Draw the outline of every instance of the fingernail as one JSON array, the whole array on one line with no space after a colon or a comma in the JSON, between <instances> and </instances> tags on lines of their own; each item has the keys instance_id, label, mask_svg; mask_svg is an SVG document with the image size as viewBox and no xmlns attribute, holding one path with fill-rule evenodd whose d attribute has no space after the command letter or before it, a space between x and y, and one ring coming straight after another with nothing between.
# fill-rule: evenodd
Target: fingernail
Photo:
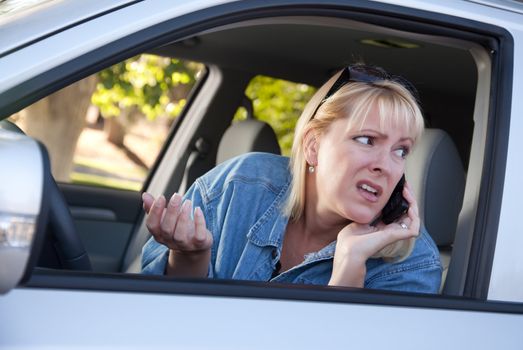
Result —
<instances>
[{"instance_id":1,"label":"fingernail","mask_svg":"<svg viewBox=\"0 0 523 350\"><path fill-rule=\"evenodd\" d=\"M198 206L197 206L194 211L194 215L198 217L202 217L202 213L203 215L201 208Z\"/></svg>"},{"instance_id":2,"label":"fingernail","mask_svg":"<svg viewBox=\"0 0 523 350\"><path fill-rule=\"evenodd\" d=\"M174 193L170 199L169 204L172 206L179 206L181 202L181 197L178 193Z\"/></svg>"},{"instance_id":3,"label":"fingernail","mask_svg":"<svg viewBox=\"0 0 523 350\"><path fill-rule=\"evenodd\" d=\"M192 202L189 200L187 200L183 202L182 209L183 212L189 214L191 213Z\"/></svg>"}]
</instances>

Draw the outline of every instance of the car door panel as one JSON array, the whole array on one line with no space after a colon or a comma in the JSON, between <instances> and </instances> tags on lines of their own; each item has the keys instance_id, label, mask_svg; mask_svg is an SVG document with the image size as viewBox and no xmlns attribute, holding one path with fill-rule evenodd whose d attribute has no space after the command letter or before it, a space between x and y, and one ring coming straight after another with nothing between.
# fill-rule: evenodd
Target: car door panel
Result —
<instances>
[{"instance_id":1,"label":"car door panel","mask_svg":"<svg viewBox=\"0 0 523 350\"><path fill-rule=\"evenodd\" d=\"M148 349L344 349L348 347L362 349L396 348L409 349L441 349L443 343L451 349L521 349L520 327L523 321L523 315L504 312L479 312L472 310L479 305L475 301L461 302L462 309L445 308L405 307L366 304L362 293L345 291L347 297L359 298L360 302L328 302L263 298L225 297L217 295L210 297L168 293L172 282L155 280L158 293L140 292L111 292L78 290L73 293L64 290L21 288L12 291L0 300L1 315L0 346L19 346L25 349L42 348L65 349L107 348ZM291 334L283 331L293 324L297 332L296 320L305 320L299 323L299 333ZM207 291L228 289L226 285L209 283ZM47 325L32 329L30 338L26 333L26 324ZM185 284L185 291L190 290L190 285L206 288L201 283L194 281ZM93 320L99 320L103 314L104 327L93 327ZM421 298L428 305L426 296L411 296L411 303ZM389 302L397 297L384 294L379 297ZM260 294L266 288L258 286L250 286ZM303 296L297 289L290 288L286 291ZM309 292L313 294L319 290L311 288ZM323 294L337 295L331 291ZM435 298L431 304L439 304ZM10 315L8 323L4 315ZM240 286L230 286L239 290Z\"/></svg>"},{"instance_id":2,"label":"car door panel","mask_svg":"<svg viewBox=\"0 0 523 350\"><path fill-rule=\"evenodd\" d=\"M120 270L122 260L133 230L135 222L142 209L140 192L118 190L88 186L67 184L60 184L60 188L70 206L76 229L81 237L88 253L95 271L106 272L116 272Z\"/></svg>"},{"instance_id":3,"label":"car door panel","mask_svg":"<svg viewBox=\"0 0 523 350\"><path fill-rule=\"evenodd\" d=\"M4 114L10 114L65 84L95 72L97 68L160 44L187 38L220 25L233 25L241 19L250 20L271 16L288 20L285 16L325 16L325 21L332 22L345 18L387 28L382 34L412 28L414 36L433 35L443 40L463 31L457 38L479 44L495 65L493 71L503 71L497 79L506 81L503 89L490 88L491 74L483 74L485 91L475 103L487 118L473 119L476 126L483 122L486 130L502 130L487 139L482 137L473 144L481 153L476 166L469 168L469 174L477 180L473 205L481 204L489 216L478 215L474 233L477 241L467 249L454 249L461 255L468 270L459 271L460 278L473 281L464 292L439 296L297 285L284 285L239 281L169 279L164 277L105 273L118 272L135 228L143 225L140 192L126 191L66 184L60 185L94 266L96 273L36 270L27 284L21 285L0 297L0 348L98 348L263 349L272 348L331 349L359 348L456 349L521 349L523 317L520 276L521 265L515 237L520 224L515 207L519 196L516 141L521 126L513 116L521 112L521 103L511 100L521 88L520 79L512 75L512 62L522 55L519 49L513 57L512 45L523 39L518 15L502 15L502 10L480 5L476 2L439 3L427 1L344 2L254 1L233 2L208 0L173 3L158 1L137 1L120 11L101 16L95 21L88 20L39 40L38 45L28 44L12 54L7 52L2 66L9 79L4 79L0 108ZM511 156L505 164L505 142L511 136ZM71 48L70 42L77 42L82 50L60 49L61 42ZM451 110L447 101L437 93L435 102ZM182 41L188 48L201 42L197 39ZM167 192L172 188L158 185L156 193ZM488 297L519 302L490 302ZM56 56L41 54L53 46ZM494 181L496 185L487 191L478 191ZM482 171L488 166L500 168L495 172ZM447 75L449 88L457 84ZM448 66L451 61L441 57L442 65ZM468 260L469 250L479 257ZM492 295L484 295L490 282ZM239 56L232 50L225 57ZM493 253L497 259L491 272ZM502 184L506 184L506 193L501 194ZM311 59L313 67L322 61ZM508 246L515 247L510 250L497 249ZM101 37L96 28L105 30ZM504 168L510 176L503 177ZM268 66L260 57L264 69Z\"/></svg>"}]
</instances>

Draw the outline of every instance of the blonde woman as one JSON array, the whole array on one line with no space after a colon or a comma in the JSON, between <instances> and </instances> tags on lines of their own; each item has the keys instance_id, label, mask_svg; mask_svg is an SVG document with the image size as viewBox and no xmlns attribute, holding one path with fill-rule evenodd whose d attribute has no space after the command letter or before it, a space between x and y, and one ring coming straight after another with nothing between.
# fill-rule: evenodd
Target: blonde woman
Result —
<instances>
[{"instance_id":1,"label":"blonde woman","mask_svg":"<svg viewBox=\"0 0 523 350\"><path fill-rule=\"evenodd\" d=\"M343 69L323 85L308 103L297 124L291 158L262 153L248 153L221 164L197 180L184 197L174 194L168 201L162 196L156 199L145 192L143 196L147 227L152 236L143 249L142 272L178 276L219 278L358 287L436 293L441 282L441 267L437 249L427 232L421 231L417 205L408 183L402 188L397 187L404 173L406 157L423 131L423 118L410 84L376 67L353 65ZM395 190L408 209L400 209L395 217L384 216L384 208Z\"/></svg>"}]
</instances>

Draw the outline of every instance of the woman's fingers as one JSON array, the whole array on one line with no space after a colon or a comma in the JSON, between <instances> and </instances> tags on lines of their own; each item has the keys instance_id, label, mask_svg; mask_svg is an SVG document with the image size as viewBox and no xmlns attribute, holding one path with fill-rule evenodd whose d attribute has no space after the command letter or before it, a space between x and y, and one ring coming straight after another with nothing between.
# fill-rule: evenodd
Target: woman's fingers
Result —
<instances>
[{"instance_id":1,"label":"woman's fingers","mask_svg":"<svg viewBox=\"0 0 523 350\"><path fill-rule=\"evenodd\" d=\"M416 237L419 233L421 224L420 219L415 209L410 209L410 207L407 213L408 217L411 221L409 226L407 227L411 230L416 234Z\"/></svg>"},{"instance_id":2,"label":"woman's fingers","mask_svg":"<svg viewBox=\"0 0 523 350\"><path fill-rule=\"evenodd\" d=\"M353 248L358 254L366 259L372 256L384 254L387 256L390 254L396 254L397 245L391 246L393 244L397 244L397 242L412 238L416 235L409 229L405 229L396 224L391 224L384 230L380 230L370 233L367 235L363 236L359 242L353 242L354 246ZM390 249L390 251L384 252L383 249Z\"/></svg>"},{"instance_id":3,"label":"woman's fingers","mask_svg":"<svg viewBox=\"0 0 523 350\"><path fill-rule=\"evenodd\" d=\"M147 228L155 238L157 240L161 243L163 243L163 237L161 237L161 230L160 225L163 214L165 207L165 196L159 196L154 202L150 208L147 216L146 223Z\"/></svg>"},{"instance_id":4,"label":"woman's fingers","mask_svg":"<svg viewBox=\"0 0 523 350\"><path fill-rule=\"evenodd\" d=\"M194 252L209 249L212 244L212 236L206 227L206 222L202 210L198 207L194 209L194 220L191 216L193 205L190 200L185 200L182 204L182 197L175 192L167 204L165 197L161 196L156 199L146 192L142 195L144 209L147 213L146 226L157 242L177 251Z\"/></svg>"},{"instance_id":5,"label":"woman's fingers","mask_svg":"<svg viewBox=\"0 0 523 350\"><path fill-rule=\"evenodd\" d=\"M212 237L210 233L207 229L205 219L202 211L200 207L196 207L194 210L194 221L192 218L191 220L192 204L191 200L187 200L183 205L175 230L174 239L180 250L195 252L205 250L210 248L212 244Z\"/></svg>"},{"instance_id":6,"label":"woman's fingers","mask_svg":"<svg viewBox=\"0 0 523 350\"><path fill-rule=\"evenodd\" d=\"M373 256L389 245L399 241L408 239L418 236L418 231L412 228L412 224L409 218L404 218L404 225L406 228L401 225L402 221L395 222L388 225L380 225L377 227L366 225L352 223L343 229L338 236L338 243L336 249L336 254L340 254L354 257L359 261L366 261L369 257Z\"/></svg>"},{"instance_id":7,"label":"woman's fingers","mask_svg":"<svg viewBox=\"0 0 523 350\"><path fill-rule=\"evenodd\" d=\"M415 237L418 235L418 231L412 228L415 225L411 224L410 227L407 221L403 224L407 227L401 226L390 227L386 230L385 234L381 235L386 246L387 245L396 241Z\"/></svg>"},{"instance_id":8,"label":"woman's fingers","mask_svg":"<svg viewBox=\"0 0 523 350\"><path fill-rule=\"evenodd\" d=\"M402 193L404 197L409 203L409 209L412 208L416 216L417 214L418 216L418 205L411 187L408 182L406 182L404 188L403 193Z\"/></svg>"},{"instance_id":9,"label":"woman's fingers","mask_svg":"<svg viewBox=\"0 0 523 350\"><path fill-rule=\"evenodd\" d=\"M202 211L200 207L196 207L194 213L195 234L194 239L194 243L197 249L206 249L210 247L212 243L212 237L210 233L207 229L205 219Z\"/></svg>"},{"instance_id":10,"label":"woman's fingers","mask_svg":"<svg viewBox=\"0 0 523 350\"><path fill-rule=\"evenodd\" d=\"M180 208L182 200L182 198L179 194L175 193L170 199L168 203L162 220L160 225L162 234L164 234L166 239L171 238L174 232L177 220L180 212Z\"/></svg>"},{"instance_id":11,"label":"woman's fingers","mask_svg":"<svg viewBox=\"0 0 523 350\"><path fill-rule=\"evenodd\" d=\"M154 202L154 197L150 194L146 192L145 192L143 193L142 194L143 208L146 213L148 214Z\"/></svg>"},{"instance_id":12,"label":"woman's fingers","mask_svg":"<svg viewBox=\"0 0 523 350\"><path fill-rule=\"evenodd\" d=\"M191 238L194 234L194 225L191 219L192 203L190 200L186 200L182 204L174 232L173 239L175 243L179 250L189 250L190 246L189 242Z\"/></svg>"},{"instance_id":13,"label":"woman's fingers","mask_svg":"<svg viewBox=\"0 0 523 350\"><path fill-rule=\"evenodd\" d=\"M367 234L371 232L376 231L377 227L372 226L368 224L362 224L354 222L353 221L350 225L346 226L344 230L342 231L349 231L345 234L356 235L362 235Z\"/></svg>"},{"instance_id":14,"label":"woman's fingers","mask_svg":"<svg viewBox=\"0 0 523 350\"><path fill-rule=\"evenodd\" d=\"M369 257L376 256L382 256L391 257L404 250L403 248L408 244L412 247L411 240L419 235L420 225L420 219L418 213L418 206L411 187L407 182L403 191L403 195L409 204L409 209L400 219L393 223L387 225L382 222L378 222L375 227L356 223L352 223L343 229L338 236L338 243L336 249L338 255L343 255L355 257L357 261L366 261Z\"/></svg>"},{"instance_id":15,"label":"woman's fingers","mask_svg":"<svg viewBox=\"0 0 523 350\"><path fill-rule=\"evenodd\" d=\"M407 218L403 218L403 222L408 226L408 229L414 232L416 236L419 234L420 226L419 209L411 187L407 182L404 188L403 195L409 203L409 208L407 212ZM406 222L410 220L410 223Z\"/></svg>"}]
</instances>

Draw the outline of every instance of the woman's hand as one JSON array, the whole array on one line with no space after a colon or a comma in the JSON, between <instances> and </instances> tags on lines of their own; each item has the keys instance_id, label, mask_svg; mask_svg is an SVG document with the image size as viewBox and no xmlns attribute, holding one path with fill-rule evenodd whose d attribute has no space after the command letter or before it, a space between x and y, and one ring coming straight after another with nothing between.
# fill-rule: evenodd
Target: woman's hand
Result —
<instances>
[{"instance_id":1,"label":"woman's hand","mask_svg":"<svg viewBox=\"0 0 523 350\"><path fill-rule=\"evenodd\" d=\"M146 226L156 241L166 246L170 249L168 265L165 272L169 275L200 277L205 277L210 259L210 251L213 241L212 235L207 229L202 210L198 207L194 209L194 220L191 219L192 201L186 200L182 205L182 197L176 192L167 203L163 195L155 200L153 196L144 192L142 196L144 210L147 214Z\"/></svg>"},{"instance_id":2,"label":"woman's hand","mask_svg":"<svg viewBox=\"0 0 523 350\"><path fill-rule=\"evenodd\" d=\"M377 226L372 226L365 224L351 223L339 232L337 239L336 250L333 265L333 271L328 285L363 287L366 270L365 262L371 257L384 256L379 252L386 251L389 257L393 256L408 255L413 247L414 240L419 234L420 226L420 222L417 203L412 194L410 186L406 184L403 191L403 196L409 203L409 208L406 214L396 222L386 225L380 222Z\"/></svg>"}]
</instances>

